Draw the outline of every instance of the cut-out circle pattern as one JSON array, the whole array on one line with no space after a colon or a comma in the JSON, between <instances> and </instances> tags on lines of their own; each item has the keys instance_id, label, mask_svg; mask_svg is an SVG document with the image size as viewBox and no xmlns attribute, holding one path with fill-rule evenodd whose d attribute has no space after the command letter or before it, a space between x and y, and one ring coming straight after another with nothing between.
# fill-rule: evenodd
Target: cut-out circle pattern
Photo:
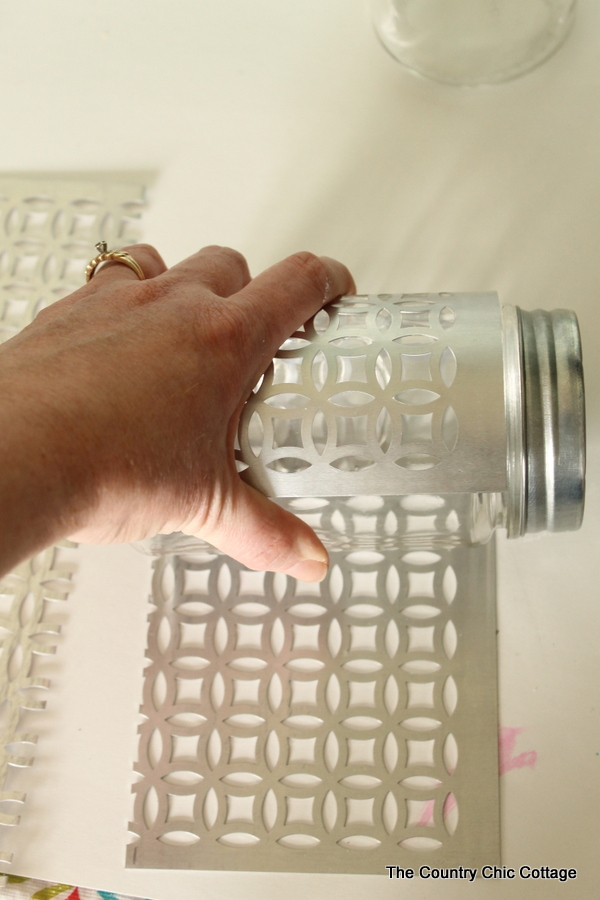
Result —
<instances>
[{"instance_id":1,"label":"cut-out circle pattern","mask_svg":"<svg viewBox=\"0 0 600 900\"><path fill-rule=\"evenodd\" d=\"M97 241L106 240L112 250L135 242L139 233L139 221L144 205L144 184L133 175L128 179L120 179L112 173L100 174L96 177L79 177L57 173L49 176L0 174L0 228L3 236L0 245L0 342L7 340L32 321L39 310L72 292L85 282L85 265L95 253L94 246Z\"/></svg>"},{"instance_id":2,"label":"cut-out circle pattern","mask_svg":"<svg viewBox=\"0 0 600 900\"><path fill-rule=\"evenodd\" d=\"M128 866L378 872L393 858L413 858L417 850L436 849L436 860L456 852L455 842L466 840L461 825L470 808L460 749L465 738L464 707L470 702L461 673L461 617L466 599L460 559L466 548L419 545L403 551L334 550L329 574L322 584L306 584L281 575L249 571L227 557L209 551L193 556L164 556L155 561L144 688L134 818L130 828L139 838L128 850ZM327 501L328 516L348 517L353 503L354 528L364 527L374 513L376 530L383 528L386 499L373 497ZM439 498L435 513L447 518L451 511L448 499ZM487 553L487 548L469 548L468 553Z\"/></svg>"},{"instance_id":3,"label":"cut-out circle pattern","mask_svg":"<svg viewBox=\"0 0 600 900\"><path fill-rule=\"evenodd\" d=\"M238 468L248 482L270 496L348 496L371 493L391 496L422 491L441 493L503 490L506 486L505 431L502 329L498 297L492 294L418 295L381 295L345 296L318 312L282 346L249 399L240 418L236 451ZM481 445L486 445L485 466L481 460Z\"/></svg>"},{"instance_id":4,"label":"cut-out circle pattern","mask_svg":"<svg viewBox=\"0 0 600 900\"><path fill-rule=\"evenodd\" d=\"M316 464L348 472L360 472L389 456L400 467L410 468L413 458L426 456L433 467L454 450L459 439L459 422L451 404L451 389L457 373L457 356L450 345L457 318L446 297L405 295L345 297L320 312L318 327L313 319L281 348L247 407L240 427L240 446L251 452L253 460L274 471L290 474L301 472ZM300 334L307 341L301 348L296 344Z\"/></svg>"}]
</instances>

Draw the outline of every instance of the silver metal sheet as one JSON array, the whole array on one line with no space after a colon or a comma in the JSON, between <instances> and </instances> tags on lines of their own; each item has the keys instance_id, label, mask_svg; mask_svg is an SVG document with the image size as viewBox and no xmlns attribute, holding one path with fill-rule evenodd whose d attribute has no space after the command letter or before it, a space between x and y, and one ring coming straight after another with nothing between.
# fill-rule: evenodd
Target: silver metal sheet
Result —
<instances>
[{"instance_id":1,"label":"silver metal sheet","mask_svg":"<svg viewBox=\"0 0 600 900\"><path fill-rule=\"evenodd\" d=\"M83 284L86 264L95 253L94 244L104 238L113 249L137 241L140 215L144 206L144 178L136 173L112 173L80 175L61 173L0 173L0 219L3 234L0 246L0 342L9 339L32 320L40 309L71 293Z\"/></svg>"},{"instance_id":2,"label":"silver metal sheet","mask_svg":"<svg viewBox=\"0 0 600 900\"><path fill-rule=\"evenodd\" d=\"M420 492L490 492L506 490L506 436L501 316L497 294L478 294L387 294L344 297L322 310L281 347L256 392L249 398L240 420L238 460L245 469L241 477L270 497L392 495Z\"/></svg>"},{"instance_id":3,"label":"silver metal sheet","mask_svg":"<svg viewBox=\"0 0 600 900\"><path fill-rule=\"evenodd\" d=\"M480 865L499 861L495 612L495 545L451 547L421 542L418 550L334 550L329 575L322 584L309 585L281 575L253 572L217 553L163 556L155 561L142 711L133 831L138 837L128 849L128 867L325 872L385 873L386 865ZM347 500L336 502L348 517ZM446 515L453 514L446 497Z\"/></svg>"},{"instance_id":4,"label":"silver metal sheet","mask_svg":"<svg viewBox=\"0 0 600 900\"><path fill-rule=\"evenodd\" d=\"M39 674L39 657L56 653L56 641L61 627L53 623L52 602L66 600L71 589L72 565L60 559L60 549L51 547L29 560L25 561L4 577L0 583L0 626L2 633L0 648L0 826L13 826L19 823L19 809L26 799L26 793L15 789L14 771L26 769L33 763L37 733L27 729L34 727L28 714L44 710L46 703L42 696L50 686L50 680ZM13 854L6 848L4 840L7 836L2 828L0 835L3 848L0 852L0 861L10 864ZM27 779L21 778L18 786L23 786Z\"/></svg>"},{"instance_id":5,"label":"silver metal sheet","mask_svg":"<svg viewBox=\"0 0 600 900\"><path fill-rule=\"evenodd\" d=\"M85 265L93 254L94 243L103 236L116 248L137 239L136 227L143 207L144 181L136 174L103 173L75 176L64 173L0 173L0 222L3 228L0 243L0 342L8 340L32 321L38 311L83 285ZM71 588L72 567L61 559L61 550L54 546L14 569L0 583L0 827L0 860L5 864L12 862L8 828L18 824L20 806L26 799L25 791L12 789L27 787L26 769L32 764L37 735L31 715L45 709L44 693L51 687L50 680L39 675L39 658L55 652L58 627L52 623L52 601L65 600Z\"/></svg>"}]
</instances>

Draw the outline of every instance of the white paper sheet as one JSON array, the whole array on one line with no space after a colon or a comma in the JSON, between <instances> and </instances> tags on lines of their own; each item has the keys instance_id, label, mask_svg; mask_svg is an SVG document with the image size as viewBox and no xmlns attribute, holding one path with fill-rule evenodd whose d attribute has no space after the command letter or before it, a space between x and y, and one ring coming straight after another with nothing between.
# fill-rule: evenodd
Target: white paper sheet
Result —
<instances>
[{"instance_id":1,"label":"white paper sheet","mask_svg":"<svg viewBox=\"0 0 600 900\"><path fill-rule=\"evenodd\" d=\"M581 0L576 26L566 45L541 69L511 84L474 90L445 87L412 77L386 56L374 38L362 2L305 0L297 4L211 0L148 7L139 0L76 8L65 0L44 7L30 0L10 0L3 12L0 50L2 170L128 170L158 173L143 234L171 264L209 242L231 245L245 253L254 273L297 249L309 249L343 259L353 269L359 291L497 290L504 303L576 309L582 327L590 442L587 513L581 533L528 539L500 546L499 629L500 714L504 755L502 833L505 865L575 866L579 873L568 894L587 900L595 890L598 823L598 546L599 376L597 284L600 120L598 101L600 8ZM123 834L131 815L129 793L144 640L149 562L128 547L83 550L53 675L53 690L20 824L14 831L14 873L174 900L229 897L236 891L251 899L278 895L357 898L375 890L382 897L430 898L442 889L426 879L402 884L376 876L275 875L124 870ZM516 878L509 887L516 898L565 896L566 886ZM502 885L480 881L471 886L474 899L496 896ZM448 883L443 896L463 898L463 884Z\"/></svg>"}]
</instances>

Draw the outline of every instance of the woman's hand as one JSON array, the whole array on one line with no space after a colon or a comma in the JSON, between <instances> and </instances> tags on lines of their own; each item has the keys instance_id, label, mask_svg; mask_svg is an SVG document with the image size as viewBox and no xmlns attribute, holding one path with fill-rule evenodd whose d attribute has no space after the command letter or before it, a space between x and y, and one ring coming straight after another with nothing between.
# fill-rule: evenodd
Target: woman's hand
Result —
<instances>
[{"instance_id":1,"label":"woman's hand","mask_svg":"<svg viewBox=\"0 0 600 900\"><path fill-rule=\"evenodd\" d=\"M348 270L336 261L306 253L294 254L252 280L243 256L228 248L208 247L168 270L157 251L146 244L125 248L141 266L147 278L142 282L126 265L106 262L86 286L42 311L31 325L0 347L0 507L5 508L0 527L0 567L5 570L29 554L65 537L92 543L140 540L157 533L180 531L199 536L250 568L284 572L304 580L321 580L327 569L327 552L309 527L244 483L236 472L233 447L240 412L252 389L284 340L330 299L356 290Z\"/></svg>"}]
</instances>

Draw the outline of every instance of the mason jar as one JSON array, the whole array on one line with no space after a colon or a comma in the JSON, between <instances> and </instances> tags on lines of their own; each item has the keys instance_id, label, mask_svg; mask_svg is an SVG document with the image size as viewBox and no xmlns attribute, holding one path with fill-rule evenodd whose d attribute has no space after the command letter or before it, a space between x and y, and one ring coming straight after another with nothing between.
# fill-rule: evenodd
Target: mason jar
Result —
<instances>
[{"instance_id":1,"label":"mason jar","mask_svg":"<svg viewBox=\"0 0 600 900\"><path fill-rule=\"evenodd\" d=\"M582 523L585 479L585 409L580 335L575 314L569 310L529 311L500 304L496 294L389 294L346 296L321 310L284 343L245 405L240 421L235 451L241 478L307 522L330 550L387 550L486 543L499 526L511 539L532 532L577 530ZM156 536L140 546L152 554L195 552L209 545L193 537L177 534Z\"/></svg>"}]
</instances>

